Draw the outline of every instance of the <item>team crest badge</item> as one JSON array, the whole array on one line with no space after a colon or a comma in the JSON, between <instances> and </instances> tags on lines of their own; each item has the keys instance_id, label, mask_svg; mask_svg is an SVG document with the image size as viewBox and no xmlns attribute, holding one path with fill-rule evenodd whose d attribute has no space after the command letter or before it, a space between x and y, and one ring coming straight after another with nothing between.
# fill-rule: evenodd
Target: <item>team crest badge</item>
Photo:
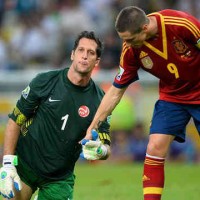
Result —
<instances>
[{"instance_id":1,"label":"team crest badge","mask_svg":"<svg viewBox=\"0 0 200 200\"><path fill-rule=\"evenodd\" d=\"M144 67L148 69L151 69L153 67L153 63L150 57L148 56L147 56L143 58L142 57L141 61Z\"/></svg>"},{"instance_id":2,"label":"team crest badge","mask_svg":"<svg viewBox=\"0 0 200 200\"><path fill-rule=\"evenodd\" d=\"M181 54L185 53L188 48L183 42L184 41L178 40L174 40L172 43L176 52L176 53Z\"/></svg>"},{"instance_id":3,"label":"team crest badge","mask_svg":"<svg viewBox=\"0 0 200 200\"><path fill-rule=\"evenodd\" d=\"M90 112L89 108L87 106L83 105L78 109L78 112L79 116L84 118L88 116Z\"/></svg>"}]
</instances>

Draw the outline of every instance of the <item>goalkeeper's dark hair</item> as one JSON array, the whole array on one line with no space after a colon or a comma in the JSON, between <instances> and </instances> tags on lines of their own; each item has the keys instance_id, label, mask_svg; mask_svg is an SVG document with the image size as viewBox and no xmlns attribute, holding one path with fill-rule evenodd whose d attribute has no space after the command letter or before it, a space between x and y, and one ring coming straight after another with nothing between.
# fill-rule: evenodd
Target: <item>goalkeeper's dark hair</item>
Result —
<instances>
[{"instance_id":1,"label":"goalkeeper's dark hair","mask_svg":"<svg viewBox=\"0 0 200 200\"><path fill-rule=\"evenodd\" d=\"M80 33L76 39L74 45L73 50L77 50L76 49L79 43L80 39L85 38L90 39L95 41L97 45L97 49L96 50L97 56L98 58L102 56L101 55L103 50L103 45L101 41L95 34L93 31L84 31Z\"/></svg>"}]
</instances>

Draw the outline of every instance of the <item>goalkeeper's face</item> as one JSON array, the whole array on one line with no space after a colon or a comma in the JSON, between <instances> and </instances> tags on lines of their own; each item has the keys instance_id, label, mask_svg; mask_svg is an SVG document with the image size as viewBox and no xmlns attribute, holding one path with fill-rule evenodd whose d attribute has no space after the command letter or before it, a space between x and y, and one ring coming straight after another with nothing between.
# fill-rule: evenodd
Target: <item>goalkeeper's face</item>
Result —
<instances>
[{"instance_id":1,"label":"goalkeeper's face","mask_svg":"<svg viewBox=\"0 0 200 200\"><path fill-rule=\"evenodd\" d=\"M86 38L81 38L77 47L74 51L73 50L71 56L72 64L73 68L74 66L75 71L82 74L86 74L91 73L95 66L98 66L100 60L101 59L97 57L96 48L97 50L97 45L95 41L91 39Z\"/></svg>"}]
</instances>

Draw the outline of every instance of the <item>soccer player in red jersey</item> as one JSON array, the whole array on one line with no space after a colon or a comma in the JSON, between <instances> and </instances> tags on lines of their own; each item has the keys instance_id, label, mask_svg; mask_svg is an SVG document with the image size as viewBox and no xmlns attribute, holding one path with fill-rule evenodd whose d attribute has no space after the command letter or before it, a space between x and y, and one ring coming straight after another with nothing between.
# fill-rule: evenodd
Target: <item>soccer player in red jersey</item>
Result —
<instances>
[{"instance_id":1,"label":"soccer player in red jersey","mask_svg":"<svg viewBox=\"0 0 200 200\"><path fill-rule=\"evenodd\" d=\"M88 129L86 139L91 137L91 129L98 127L101 123L115 108L119 102L127 88L131 83L139 79L138 74L138 69L141 68L150 73L159 79L159 98L155 105L150 131L149 142L147 148L146 157L144 162L143 187L144 200L160 200L164 186L164 167L166 155L170 145L173 140L180 142L185 142L185 132L186 126L190 119L193 119L197 129L200 133L200 48L200 23L196 18L187 13L168 9L146 15L144 11L137 7L131 6L121 10L116 19L115 26L117 32L120 38L124 41L120 60L119 71L114 80L113 84L104 97L94 118L93 121Z\"/></svg>"}]
</instances>

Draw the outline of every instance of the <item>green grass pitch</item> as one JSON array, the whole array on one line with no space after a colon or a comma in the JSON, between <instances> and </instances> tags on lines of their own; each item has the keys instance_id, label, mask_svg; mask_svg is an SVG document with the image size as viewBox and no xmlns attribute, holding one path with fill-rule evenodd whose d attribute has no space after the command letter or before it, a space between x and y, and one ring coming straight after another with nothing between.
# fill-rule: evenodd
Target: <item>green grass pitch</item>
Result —
<instances>
[{"instance_id":1,"label":"green grass pitch","mask_svg":"<svg viewBox=\"0 0 200 200\"><path fill-rule=\"evenodd\" d=\"M143 168L143 164L134 164L136 163L128 164L94 164L78 164L75 171L76 173L76 180L74 196L74 200L143 200L142 191L142 185L141 180ZM199 182L200 176L199 165L183 164L174 164L166 163L165 177L166 177L165 187L162 200L199 200L200 196ZM107 161L101 161L105 163Z\"/></svg>"},{"instance_id":2,"label":"green grass pitch","mask_svg":"<svg viewBox=\"0 0 200 200\"><path fill-rule=\"evenodd\" d=\"M106 161L100 161L96 163L87 162L86 164L81 163L77 163L75 170L76 178L75 186L74 191L74 200L143 200L142 191L142 185L141 180L143 168L143 164L131 163L133 164L111 164ZM162 200L199 200L200 198L199 179L200 181L200 166L192 164L173 164L166 162L165 178L166 177L165 187Z\"/></svg>"}]
</instances>

